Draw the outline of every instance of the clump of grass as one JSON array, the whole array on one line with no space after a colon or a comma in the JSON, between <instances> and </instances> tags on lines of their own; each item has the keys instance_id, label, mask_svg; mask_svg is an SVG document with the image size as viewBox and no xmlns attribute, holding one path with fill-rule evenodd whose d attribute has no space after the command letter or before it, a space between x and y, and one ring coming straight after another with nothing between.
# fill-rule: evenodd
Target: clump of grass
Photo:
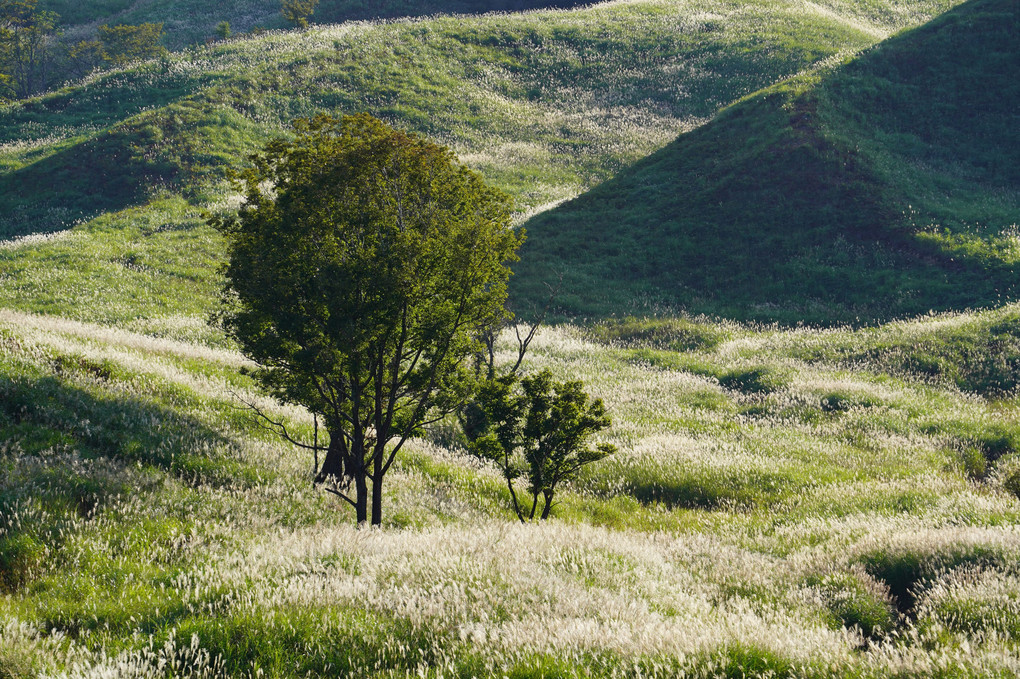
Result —
<instances>
[{"instance_id":1,"label":"clump of grass","mask_svg":"<svg viewBox=\"0 0 1020 679\"><path fill-rule=\"evenodd\" d=\"M1019 500L1020 500L1020 467L1019 465L1007 474L1003 481L1003 488L1009 492Z\"/></svg>"},{"instance_id":2,"label":"clump of grass","mask_svg":"<svg viewBox=\"0 0 1020 679\"><path fill-rule=\"evenodd\" d=\"M894 548L880 549L861 555L859 562L866 572L888 588L892 601L900 613L910 618L917 618L917 603L934 584L947 573L962 568L999 568L1008 566L1012 558L1009 553L1005 553L993 545L971 544L949 544L933 549L924 547L916 548Z\"/></svg>"},{"instance_id":3,"label":"clump of grass","mask_svg":"<svg viewBox=\"0 0 1020 679\"><path fill-rule=\"evenodd\" d=\"M987 476L989 464L988 459L983 451L979 448L971 446L965 446L960 455L964 471L967 476L975 480L982 480Z\"/></svg>"},{"instance_id":4,"label":"clump of grass","mask_svg":"<svg viewBox=\"0 0 1020 679\"><path fill-rule=\"evenodd\" d=\"M719 376L720 386L747 394L770 394L781 390L790 384L790 371L771 365L753 365L734 368L726 371Z\"/></svg>"},{"instance_id":5,"label":"clump of grass","mask_svg":"<svg viewBox=\"0 0 1020 679\"><path fill-rule=\"evenodd\" d=\"M5 531L0 532L0 593L14 593L34 578L41 571L47 551L44 545L30 535L23 534L4 535Z\"/></svg>"},{"instance_id":6,"label":"clump of grass","mask_svg":"<svg viewBox=\"0 0 1020 679\"><path fill-rule=\"evenodd\" d=\"M628 317L620 319L609 319L591 326L589 333L597 341L617 344L628 347L637 346L681 352L705 350L711 350L733 335L722 326L705 320L696 320L684 318L644 318Z\"/></svg>"},{"instance_id":7,"label":"clump of grass","mask_svg":"<svg viewBox=\"0 0 1020 679\"><path fill-rule=\"evenodd\" d=\"M900 615L890 600L887 589L866 572L858 568L845 571L831 572L822 576L809 578L807 584L818 588L836 621L841 625L848 628L856 628L868 639L880 639L886 637L899 625Z\"/></svg>"}]
</instances>

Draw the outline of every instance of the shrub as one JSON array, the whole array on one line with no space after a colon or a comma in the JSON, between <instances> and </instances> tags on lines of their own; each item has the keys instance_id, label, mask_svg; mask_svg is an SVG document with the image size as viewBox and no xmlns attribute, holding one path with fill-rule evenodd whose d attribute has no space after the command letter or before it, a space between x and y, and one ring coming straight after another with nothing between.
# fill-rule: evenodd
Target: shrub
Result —
<instances>
[{"instance_id":1,"label":"shrub","mask_svg":"<svg viewBox=\"0 0 1020 679\"><path fill-rule=\"evenodd\" d=\"M29 535L23 534L16 534L0 538L0 592L13 593L22 587L37 575L42 566L46 551L45 547Z\"/></svg>"},{"instance_id":2,"label":"shrub","mask_svg":"<svg viewBox=\"0 0 1020 679\"><path fill-rule=\"evenodd\" d=\"M1018 499L1020 499L1020 468L1017 468L1007 475L1003 483L1003 487Z\"/></svg>"},{"instance_id":3,"label":"shrub","mask_svg":"<svg viewBox=\"0 0 1020 679\"><path fill-rule=\"evenodd\" d=\"M755 366L744 368L736 368L725 373L719 378L720 386L747 394L765 394L772 393L786 387L789 383L789 376L786 372L770 366Z\"/></svg>"},{"instance_id":4,"label":"shrub","mask_svg":"<svg viewBox=\"0 0 1020 679\"><path fill-rule=\"evenodd\" d=\"M988 461L983 451L975 447L966 447L961 454L961 458L964 470L968 477L977 480L985 478L988 470Z\"/></svg>"}]
</instances>

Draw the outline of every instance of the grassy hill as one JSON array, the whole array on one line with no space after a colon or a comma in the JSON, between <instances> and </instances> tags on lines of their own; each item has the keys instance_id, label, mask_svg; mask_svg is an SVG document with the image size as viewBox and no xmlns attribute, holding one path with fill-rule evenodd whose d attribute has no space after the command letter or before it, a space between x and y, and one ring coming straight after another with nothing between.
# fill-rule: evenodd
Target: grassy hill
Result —
<instances>
[{"instance_id":1,"label":"grassy hill","mask_svg":"<svg viewBox=\"0 0 1020 679\"><path fill-rule=\"evenodd\" d=\"M148 22L162 23L164 28L164 42L170 49L178 49L213 38L217 24L227 20L234 34L288 27L281 14L280 0L229 0L213 3L190 0L91 0L87 2L75 2L71 0L41 0L40 7L59 14L61 27L68 37L79 39L92 35L98 25L137 24ZM429 16L439 14L464 14L549 8L567 8L590 3L573 0L430 0L420 1L400 0L322 0L308 20L313 23L338 23L346 21L404 17Z\"/></svg>"},{"instance_id":2,"label":"grassy hill","mask_svg":"<svg viewBox=\"0 0 1020 679\"><path fill-rule=\"evenodd\" d=\"M262 398L243 370L249 363L206 319L215 302L222 245L202 214L237 207L223 177L296 115L365 110L454 146L464 160L518 198L521 218L602 184L733 102L791 75L798 78L770 93L794 101L828 59L838 61L955 4L873 0L776 3L648 0L562 12L322 27L226 42L94 76L72 87L0 109L0 196L5 240L0 247L0 679L47 677L677 677L1008 677L1020 674L1020 340L1020 307L935 315L863 329L784 329L687 318L609 320L591 327L545 327L532 346L526 367L584 381L614 418L607 437L620 451L568 486L547 525L518 526L498 471L464 457L447 422L406 446L388 477L383 531L357 531L346 506L313 488L310 458L257 426L237 398L256 402L300 436L313 435L309 413ZM500 346L499 361L517 358L509 342ZM624 284L604 275L597 289ZM777 118L762 104L766 130Z\"/></svg>"},{"instance_id":3,"label":"grassy hill","mask_svg":"<svg viewBox=\"0 0 1020 679\"><path fill-rule=\"evenodd\" d=\"M1016 222L1020 209L1020 125L1020 80L1017 76L1017 6L1008 0L972 0L920 28L905 32L850 61L831 63L750 96L724 110L711 123L681 138L577 199L531 220L518 283L519 297L535 300L544 294L541 282L563 274L560 310L569 315L598 316L630 307L631 313L687 310L740 318L820 322L868 322L940 309L993 306L1018 295Z\"/></svg>"},{"instance_id":4,"label":"grassy hill","mask_svg":"<svg viewBox=\"0 0 1020 679\"><path fill-rule=\"evenodd\" d=\"M464 161L516 197L522 216L578 194L713 116L721 106L833 56L864 49L905 21L919 21L952 3L893 2L817 5L800 2L762 3L715 0L694 5L680 2L612 3L574 11L336 26L232 41L172 54L167 58L95 75L73 86L0 109L0 234L6 238L73 228L70 239L0 250L0 269L8 272L0 296L8 306L106 322L208 311L216 282L215 237L198 216L222 203L224 174L297 116L363 110L452 146Z\"/></svg>"}]
</instances>

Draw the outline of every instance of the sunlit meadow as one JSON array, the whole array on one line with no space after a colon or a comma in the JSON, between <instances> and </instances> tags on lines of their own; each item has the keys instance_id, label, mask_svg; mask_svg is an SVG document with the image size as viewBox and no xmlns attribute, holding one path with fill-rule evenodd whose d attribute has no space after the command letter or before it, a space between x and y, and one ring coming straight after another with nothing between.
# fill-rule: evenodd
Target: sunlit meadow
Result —
<instances>
[{"instance_id":1,"label":"sunlit meadow","mask_svg":"<svg viewBox=\"0 0 1020 679\"><path fill-rule=\"evenodd\" d=\"M1009 394L992 398L964 392L948 379L877 368L885 346L939 337L942 326L967 326L975 333L1017 317L1015 311L925 319L870 331L783 331L689 321L681 334L710 340L681 352L615 329L546 328L533 345L528 365L583 379L615 417L608 438L621 449L572 485L547 524L522 526L513 519L498 472L463 457L443 426L408 450L387 491L384 530L357 531L347 508L311 488L311 459L255 427L237 400L259 398L238 370L247 361L228 349L50 317L6 311L2 316L3 408L4 607L0 624L0 665L9 676L189 676L318 674L464 676L730 676L744 672L785 676L1011 676L1017 665L1020 541L1015 442L1016 402ZM300 409L262 402L308 436L310 420Z\"/></svg>"},{"instance_id":2,"label":"sunlit meadow","mask_svg":"<svg viewBox=\"0 0 1020 679\"><path fill-rule=\"evenodd\" d=\"M441 141L517 199L520 220L588 188L757 88L865 48L898 29L922 22L955 2L750 2L648 0L604 3L582 10L339 25L218 43L88 78L65 89L0 111L0 164L5 200L0 269L0 677L412 676L608 677L747 676L824 677L1012 677L1020 673L1020 400L1020 307L933 316L863 329L780 329L697 318L614 321L543 328L533 344L525 368L579 379L609 407L616 455L590 467L563 492L549 522L524 526L515 521L500 473L463 455L453 423L439 424L403 451L386 489L383 530L356 530L349 509L312 486L312 459L256 425L241 401L254 401L309 439L314 425L305 410L266 400L241 370L250 364L209 321L219 287L220 241L205 216L238 205L222 182L227 169L298 115L365 110ZM61 168L77 162L91 169L91 177L61 185ZM508 335L499 359L513 356Z\"/></svg>"}]
</instances>

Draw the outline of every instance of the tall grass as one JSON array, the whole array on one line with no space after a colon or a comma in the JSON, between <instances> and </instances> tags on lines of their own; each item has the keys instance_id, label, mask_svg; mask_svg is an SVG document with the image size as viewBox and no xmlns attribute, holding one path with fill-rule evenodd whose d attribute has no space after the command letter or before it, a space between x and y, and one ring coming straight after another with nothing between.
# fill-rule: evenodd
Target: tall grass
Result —
<instances>
[{"instance_id":1,"label":"tall grass","mask_svg":"<svg viewBox=\"0 0 1020 679\"><path fill-rule=\"evenodd\" d=\"M963 468L964 449L989 431L1017 432L1016 399L1011 392L991 401L918 373L884 374L882 365L817 352L827 343L866 354L890 335L936 333L947 323L990 328L1015 311L924 320L877 330L782 331L688 320L683 329L724 339L678 351L636 332L594 342L578 327L546 328L533 343L529 367L581 378L612 410L618 454L594 466L565 493L548 526L515 526L498 471L423 439L414 443L386 493L388 528L357 532L343 506L312 490L310 460L259 430L235 405L234 393L254 397L231 350L52 318L8 312L1 318L4 407L0 537L4 583L0 666L8 675L155 676L173 664L180 676L330 673L411 675L706 676L774 671L794 676L983 676L1016 672L1015 610L1020 504L1004 484L1004 473L1019 457L1011 442L979 481ZM749 368L779 376L765 392L721 379ZM310 419L300 410L265 404L310 436Z\"/></svg>"}]
</instances>

